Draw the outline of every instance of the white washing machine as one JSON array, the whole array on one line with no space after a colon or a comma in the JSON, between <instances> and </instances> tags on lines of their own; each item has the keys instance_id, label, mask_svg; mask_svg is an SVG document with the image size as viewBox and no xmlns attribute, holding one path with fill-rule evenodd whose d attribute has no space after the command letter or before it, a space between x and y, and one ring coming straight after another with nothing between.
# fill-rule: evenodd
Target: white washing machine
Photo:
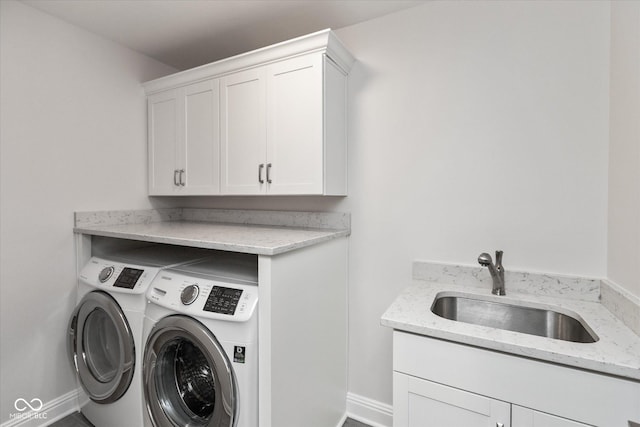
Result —
<instances>
[{"instance_id":1,"label":"white washing machine","mask_svg":"<svg viewBox=\"0 0 640 427\"><path fill-rule=\"evenodd\" d=\"M104 257L92 257L79 273L78 284L78 303L70 319L68 330L68 351L80 385L79 407L84 416L97 427L143 426L144 410L141 381L144 313L146 305L145 293L156 275L164 268L210 256L211 251L199 249L155 245L122 252Z\"/></svg>"},{"instance_id":2,"label":"white washing machine","mask_svg":"<svg viewBox=\"0 0 640 427\"><path fill-rule=\"evenodd\" d=\"M257 255L222 253L218 257L164 271L156 277L147 293L148 301L144 330L146 340L143 361L143 386L147 412L146 423L155 427L198 426L221 427L258 427L258 318Z\"/></svg>"}]
</instances>

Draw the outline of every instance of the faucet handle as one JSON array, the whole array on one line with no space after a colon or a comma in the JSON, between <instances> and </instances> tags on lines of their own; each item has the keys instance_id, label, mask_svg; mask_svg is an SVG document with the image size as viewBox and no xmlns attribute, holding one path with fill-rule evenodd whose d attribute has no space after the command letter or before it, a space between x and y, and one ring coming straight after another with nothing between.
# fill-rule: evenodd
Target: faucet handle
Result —
<instances>
[{"instance_id":1,"label":"faucet handle","mask_svg":"<svg viewBox=\"0 0 640 427\"><path fill-rule=\"evenodd\" d=\"M503 251L501 250L496 250L495 254L496 258L496 262L495 264L496 268L502 269L502 263Z\"/></svg>"}]
</instances>

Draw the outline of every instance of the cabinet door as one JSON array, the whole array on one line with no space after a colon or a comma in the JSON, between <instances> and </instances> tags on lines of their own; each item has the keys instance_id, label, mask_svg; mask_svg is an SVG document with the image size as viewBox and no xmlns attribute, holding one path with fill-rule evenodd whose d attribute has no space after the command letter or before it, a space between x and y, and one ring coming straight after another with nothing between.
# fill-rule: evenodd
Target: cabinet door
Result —
<instances>
[{"instance_id":1,"label":"cabinet door","mask_svg":"<svg viewBox=\"0 0 640 427\"><path fill-rule=\"evenodd\" d=\"M394 393L393 397L394 427L482 427L511 426L510 404L508 403L417 378L400 373L394 372Z\"/></svg>"},{"instance_id":2,"label":"cabinet door","mask_svg":"<svg viewBox=\"0 0 640 427\"><path fill-rule=\"evenodd\" d=\"M181 183L183 193L191 195L203 195L220 194L220 164L219 91L219 80L215 79L190 85L184 88L184 141L179 152L181 169L184 170Z\"/></svg>"},{"instance_id":3,"label":"cabinet door","mask_svg":"<svg viewBox=\"0 0 640 427\"><path fill-rule=\"evenodd\" d=\"M261 67L232 74L221 79L221 190L223 194L260 194L266 190L266 135L265 112L265 67Z\"/></svg>"},{"instance_id":4,"label":"cabinet door","mask_svg":"<svg viewBox=\"0 0 640 427\"><path fill-rule=\"evenodd\" d=\"M178 113L180 100L176 89L148 96L148 125L149 189L149 195L169 195L174 194L177 188L174 182L177 177L176 173L178 160L176 151L181 132Z\"/></svg>"},{"instance_id":5,"label":"cabinet door","mask_svg":"<svg viewBox=\"0 0 640 427\"><path fill-rule=\"evenodd\" d=\"M513 423L513 427L589 427L589 425L544 413L536 411L531 409L513 405L512 409Z\"/></svg>"},{"instance_id":6,"label":"cabinet door","mask_svg":"<svg viewBox=\"0 0 640 427\"><path fill-rule=\"evenodd\" d=\"M267 68L267 144L268 194L323 194L323 188L323 54L311 54L271 64Z\"/></svg>"}]
</instances>

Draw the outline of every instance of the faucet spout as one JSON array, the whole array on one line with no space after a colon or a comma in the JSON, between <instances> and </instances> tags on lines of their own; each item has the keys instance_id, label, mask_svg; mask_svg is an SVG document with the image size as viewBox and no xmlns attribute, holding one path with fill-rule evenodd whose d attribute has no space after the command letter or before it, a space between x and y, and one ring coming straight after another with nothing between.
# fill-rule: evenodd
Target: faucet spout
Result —
<instances>
[{"instance_id":1,"label":"faucet spout","mask_svg":"<svg viewBox=\"0 0 640 427\"><path fill-rule=\"evenodd\" d=\"M488 253L483 253L478 257L478 261L481 266L488 268L493 281L492 293L496 295L506 295L505 288L504 273L504 269L502 262L503 251L496 251L496 261L495 266L491 257Z\"/></svg>"}]
</instances>

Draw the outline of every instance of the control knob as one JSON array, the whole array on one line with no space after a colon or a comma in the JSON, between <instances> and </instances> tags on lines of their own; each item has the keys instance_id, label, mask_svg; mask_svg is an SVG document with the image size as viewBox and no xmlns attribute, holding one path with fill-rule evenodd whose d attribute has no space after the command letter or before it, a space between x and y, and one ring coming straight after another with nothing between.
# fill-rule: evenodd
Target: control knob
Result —
<instances>
[{"instance_id":1,"label":"control knob","mask_svg":"<svg viewBox=\"0 0 640 427\"><path fill-rule=\"evenodd\" d=\"M199 294L199 286L195 285L189 285L183 289L180 296L182 304L189 305L193 303L197 298Z\"/></svg>"},{"instance_id":2,"label":"control knob","mask_svg":"<svg viewBox=\"0 0 640 427\"><path fill-rule=\"evenodd\" d=\"M114 267L113 266L109 266L102 269L99 274L98 278L101 283L105 283L112 275L114 271Z\"/></svg>"}]
</instances>

